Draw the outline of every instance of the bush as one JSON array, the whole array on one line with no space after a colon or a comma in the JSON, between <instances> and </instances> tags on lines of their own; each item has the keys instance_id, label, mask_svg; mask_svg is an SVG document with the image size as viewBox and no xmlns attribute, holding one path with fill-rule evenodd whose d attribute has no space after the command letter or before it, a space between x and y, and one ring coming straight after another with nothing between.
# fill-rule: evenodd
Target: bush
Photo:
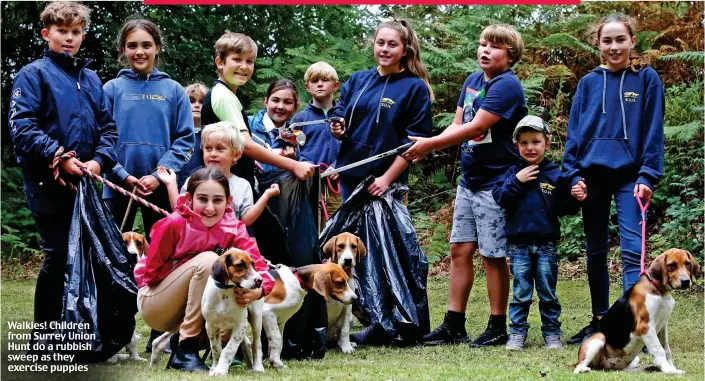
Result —
<instances>
[{"instance_id":1,"label":"bush","mask_svg":"<svg viewBox=\"0 0 705 381\"><path fill-rule=\"evenodd\" d=\"M0 206L2 214L0 225L2 234L0 238L0 242L2 246L2 259L6 260L19 257L23 259L28 255L40 254L40 237L34 226L34 221L26 202L23 185L21 170L16 167L7 167L2 169L0 182L2 183L2 202Z\"/></svg>"}]
</instances>

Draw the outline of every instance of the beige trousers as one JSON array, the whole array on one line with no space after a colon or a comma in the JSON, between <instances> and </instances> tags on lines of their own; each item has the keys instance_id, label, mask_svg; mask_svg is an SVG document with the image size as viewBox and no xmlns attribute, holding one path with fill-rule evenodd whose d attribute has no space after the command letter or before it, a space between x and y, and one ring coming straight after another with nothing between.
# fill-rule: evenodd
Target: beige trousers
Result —
<instances>
[{"instance_id":1,"label":"beige trousers","mask_svg":"<svg viewBox=\"0 0 705 381\"><path fill-rule=\"evenodd\" d=\"M201 310L201 300L208 278L212 271L213 264L218 257L216 253L210 251L201 253L177 268L158 284L141 288L138 293L137 300L138 308L143 319L147 325L158 331L179 332L180 340L198 336L203 329L204 321Z\"/></svg>"}]
</instances>

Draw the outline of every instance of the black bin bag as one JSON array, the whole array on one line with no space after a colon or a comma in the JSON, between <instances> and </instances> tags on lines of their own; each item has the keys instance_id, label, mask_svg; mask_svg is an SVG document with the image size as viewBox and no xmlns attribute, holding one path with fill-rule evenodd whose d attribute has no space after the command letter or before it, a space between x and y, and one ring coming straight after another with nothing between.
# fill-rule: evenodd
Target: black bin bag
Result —
<instances>
[{"instance_id":1,"label":"black bin bag","mask_svg":"<svg viewBox=\"0 0 705 381\"><path fill-rule=\"evenodd\" d=\"M319 242L320 248L331 238L343 232L349 232L359 237L367 248L367 254L355 268L354 277L356 282L357 304L362 314L359 318L363 324L378 324L392 337L400 337L403 343L415 343L430 330L429 311L426 286L427 282L428 263L425 255L419 246L417 237L409 212L403 202L403 197L408 191L408 186L396 183L392 184L382 197L372 197L365 189L374 181L374 177L369 177L356 188L349 198L326 225L320 236Z\"/></svg>"},{"instance_id":2,"label":"black bin bag","mask_svg":"<svg viewBox=\"0 0 705 381\"><path fill-rule=\"evenodd\" d=\"M258 177L260 195L273 184L278 184L280 188L280 195L269 200L268 208L276 217L278 224L269 223L267 227L255 224L255 234L263 256L273 263L279 263L293 267L298 267L311 264L320 264L322 260L322 252L318 244L316 213L318 202L318 173L305 181L299 180L288 171L279 170L268 172ZM321 359L325 356L327 331L327 315L325 299L314 291L310 291L305 298L301 309L286 323L284 331L284 345L282 351L282 359L304 359L308 358ZM288 251L288 257L281 254ZM284 237L283 241L278 237Z\"/></svg>"},{"instance_id":3,"label":"black bin bag","mask_svg":"<svg viewBox=\"0 0 705 381\"><path fill-rule=\"evenodd\" d=\"M69 244L67 261L64 278L64 289L62 318L56 329L46 329L41 333L61 333L67 335L60 350L50 351L66 354L75 354L75 362L102 362L116 354L131 340L135 327L135 315L137 311L136 296L138 291L133 274L135 264L123 243L121 233L90 179L84 176L80 182L69 233ZM55 341L38 341L46 345L51 344L57 349Z\"/></svg>"}]
</instances>

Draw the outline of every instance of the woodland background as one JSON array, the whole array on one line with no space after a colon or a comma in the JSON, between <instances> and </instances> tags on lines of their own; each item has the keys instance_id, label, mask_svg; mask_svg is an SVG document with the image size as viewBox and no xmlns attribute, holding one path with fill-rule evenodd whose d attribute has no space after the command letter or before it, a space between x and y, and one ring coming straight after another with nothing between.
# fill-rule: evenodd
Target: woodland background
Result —
<instances>
[{"instance_id":1,"label":"woodland background","mask_svg":"<svg viewBox=\"0 0 705 381\"><path fill-rule=\"evenodd\" d=\"M209 86L216 77L213 53L214 42L226 30L246 33L256 41L260 50L253 79L237 93L251 113L261 108L265 89L273 79L288 78L298 82L302 107L309 99L303 88L303 75L309 64L323 59L337 68L342 83L354 72L374 66L370 41L376 24L389 13L411 19L422 45L422 58L429 71L437 100L433 106L436 134L451 122L462 83L469 73L479 70L475 54L480 31L490 23L509 23L521 30L526 46L525 57L513 68L522 82L531 113L547 119L555 136L549 157L560 164L572 99L579 79L601 63L589 26L603 16L619 10L638 20L637 50L649 58L666 87L666 148L665 173L655 191L648 217L648 250L652 257L668 247L686 248L703 261L703 61L703 2L589 2L576 6L379 6L371 7L325 6L190 6L168 7L145 6L140 2L85 3L92 9L91 24L79 55L96 60L91 66L105 83L123 67L117 63L116 38L124 19L136 14L149 18L161 28L165 42L158 67L184 86L198 80ZM7 126L8 101L14 74L25 65L40 57L46 45L40 36L41 23L38 17L46 2L2 2L1 7L2 48L1 233L2 261L35 262L42 251L26 201ZM433 264L449 254L447 238L452 220L452 200L459 173L457 148L449 148L412 167L410 206L426 254ZM584 237L580 215L562 218L562 239L558 251L562 259L575 260L584 254ZM613 255L618 254L616 219L611 224Z\"/></svg>"}]
</instances>

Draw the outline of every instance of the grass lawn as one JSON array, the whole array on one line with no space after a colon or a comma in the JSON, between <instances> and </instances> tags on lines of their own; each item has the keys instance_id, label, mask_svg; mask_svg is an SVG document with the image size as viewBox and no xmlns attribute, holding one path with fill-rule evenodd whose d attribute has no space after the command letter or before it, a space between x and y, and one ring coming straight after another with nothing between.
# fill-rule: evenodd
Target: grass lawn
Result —
<instances>
[{"instance_id":1,"label":"grass lawn","mask_svg":"<svg viewBox=\"0 0 705 381\"><path fill-rule=\"evenodd\" d=\"M454 380L477 379L573 379L572 366L577 360L577 346L571 346L566 349L550 351L542 349L543 342L540 332L540 318L536 302L532 307L530 318L532 326L527 343L528 349L522 353L508 352L502 347L489 349L469 349L466 345L438 347L387 348L358 348L352 355L344 355L338 350L330 350L323 361L288 361L289 369L282 371L266 370L265 375L255 375L240 368L231 368L228 378L246 380L261 379L308 380L426 380L449 379ZM585 380L628 379L703 379L704 369L704 338L703 296L691 294L676 294L677 305L670 321L670 341L676 367L686 371L686 375L673 377L657 373L593 372L578 377ZM28 374L8 373L6 365L2 367L2 379L44 379L137 380L208 379L207 375L197 375L165 370L166 356L158 369L149 369L145 363L126 361L119 365L89 365L89 373L74 373L70 375L45 375L33 378ZM563 308L562 320L565 337L569 337L587 323L590 317L590 305L587 281L559 281L558 292ZM34 281L3 281L2 293L3 363L7 365L6 354L7 320L32 320ZM467 328L472 338L477 337L485 327L488 315L488 303L484 278L477 278L469 306ZM439 324L447 306L448 277L429 278L429 294L432 328ZM144 349L149 328L138 318L138 329L143 338L139 345L140 350ZM652 363L649 355L643 355L641 365ZM621 290L613 286L613 301Z\"/></svg>"}]
</instances>

